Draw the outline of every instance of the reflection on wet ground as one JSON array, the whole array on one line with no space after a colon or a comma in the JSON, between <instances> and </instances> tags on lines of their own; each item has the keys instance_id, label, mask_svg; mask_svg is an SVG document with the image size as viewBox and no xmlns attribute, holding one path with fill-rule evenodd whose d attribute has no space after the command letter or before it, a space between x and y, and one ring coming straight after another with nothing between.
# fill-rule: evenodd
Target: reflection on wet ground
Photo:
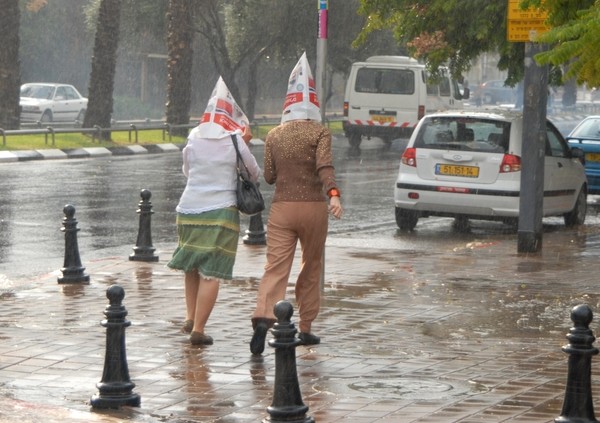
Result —
<instances>
[{"instance_id":1,"label":"reflection on wet ground","mask_svg":"<svg viewBox=\"0 0 600 423\"><path fill-rule=\"evenodd\" d=\"M565 336L572 324L569 314L572 307L584 302L597 311L600 307L595 270L600 252L600 218L591 212L586 226L568 230L559 218L544 220L543 249L539 254L517 254L515 230L495 222L472 222L468 233L454 231L451 218L423 220L411 234L396 230L389 194L396 166L393 159L382 155L376 167L368 153L341 166L340 180L357 187L347 191L348 221L330 221L322 308L314 329L323 339L321 346L297 348L298 373L305 402L318 422L482 422L492 421L547 422L559 415L566 373L564 352ZM100 376L104 344L99 321L106 303L105 289L116 283L126 287L125 303L133 326L127 332L130 373L142 398L143 412L124 411L121 420L179 422L188 421L255 422L265 418L273 387L274 358L271 349L262 357L252 357L248 351L251 311L264 264L265 247L240 246L233 281L222 286L209 326L216 343L206 350L192 348L178 330L183 316L182 276L163 267L174 247L171 205L177 198L171 191L180 181L153 191L155 242L162 263L132 263L127 260L136 237L139 187L120 186L116 176L108 181L119 187L98 189L97 193L118 195L119 200L79 199L90 205L78 208L82 257L93 276L90 285L56 287L56 273L25 280L10 276L0 283L0 303L3 307L1 356L4 360L0 383L0 397L72 407L83 412ZM40 270L35 266L27 268L28 261L41 256L56 271L62 262L62 238L59 230L63 199L53 212L41 211L39 221L24 213L28 223L16 221L14 210L7 214L12 238L5 248L0 245L0 265L21 267L17 273ZM140 162L137 168L142 175L148 168L174 162L149 160ZM103 171L125 172L124 163L104 164ZM60 247L46 252L55 236ZM290 280L298 275L298 258ZM94 229L85 235L85 221ZM289 285L288 298L293 298L293 284ZM68 164L83 172L82 164ZM37 232L41 238L26 239Z\"/></svg>"}]
</instances>

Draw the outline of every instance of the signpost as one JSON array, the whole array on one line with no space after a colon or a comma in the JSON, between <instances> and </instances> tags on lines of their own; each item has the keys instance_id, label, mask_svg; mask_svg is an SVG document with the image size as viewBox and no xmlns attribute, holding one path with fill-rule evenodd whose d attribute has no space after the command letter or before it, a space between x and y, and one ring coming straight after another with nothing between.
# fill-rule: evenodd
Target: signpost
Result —
<instances>
[{"instance_id":1,"label":"signpost","mask_svg":"<svg viewBox=\"0 0 600 423\"><path fill-rule=\"evenodd\" d=\"M318 0L318 24L317 47L316 82L316 87L319 98L322 121L325 121L326 103L326 86L325 69L327 52L328 22L328 4L329 0Z\"/></svg>"},{"instance_id":2,"label":"signpost","mask_svg":"<svg viewBox=\"0 0 600 423\"><path fill-rule=\"evenodd\" d=\"M535 41L540 34L548 30L545 21L548 15L543 11L536 9L520 10L519 5L520 0L508 0L507 29L507 40L514 42L525 42L523 105L523 132L521 157L522 161L518 234L518 253L537 252L541 250L543 229L542 222L546 127L547 88L548 74L547 66L542 67L538 66L534 59L535 55L544 49Z\"/></svg>"}]
</instances>

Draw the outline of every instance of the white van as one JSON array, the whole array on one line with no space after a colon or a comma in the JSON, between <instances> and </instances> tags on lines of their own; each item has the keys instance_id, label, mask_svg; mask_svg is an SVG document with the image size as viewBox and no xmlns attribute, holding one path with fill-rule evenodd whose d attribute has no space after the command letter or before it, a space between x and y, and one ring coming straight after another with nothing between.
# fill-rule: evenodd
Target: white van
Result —
<instances>
[{"instance_id":1,"label":"white van","mask_svg":"<svg viewBox=\"0 0 600 423\"><path fill-rule=\"evenodd\" d=\"M427 76L425 65L412 58L404 56L373 56L362 62L356 62L352 66L345 90L343 128L351 147L359 148L362 137L380 137L388 146L395 138L408 138L421 118L426 114L443 110L463 108L463 99L467 99L469 95L468 89L461 95L457 81L452 80L447 69L442 69L442 79L436 84L427 84Z\"/></svg>"}]
</instances>

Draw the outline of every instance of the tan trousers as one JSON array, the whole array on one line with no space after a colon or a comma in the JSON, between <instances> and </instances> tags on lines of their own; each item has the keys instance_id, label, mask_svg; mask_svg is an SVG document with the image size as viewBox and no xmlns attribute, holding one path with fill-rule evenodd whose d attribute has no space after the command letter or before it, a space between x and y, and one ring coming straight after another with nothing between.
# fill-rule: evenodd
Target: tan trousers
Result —
<instances>
[{"instance_id":1,"label":"tan trousers","mask_svg":"<svg viewBox=\"0 0 600 423\"><path fill-rule=\"evenodd\" d=\"M299 322L299 331L309 333L311 329L311 324L318 314L320 306L320 284L323 255L328 227L328 204L324 202L277 202L272 204L270 211L267 228L267 264L258 291L256 309L253 315L253 320L262 318L275 319L273 308L277 302L284 299L296 249L297 242L300 241L302 255L300 272L295 287L295 297L298 308Z\"/></svg>"}]
</instances>

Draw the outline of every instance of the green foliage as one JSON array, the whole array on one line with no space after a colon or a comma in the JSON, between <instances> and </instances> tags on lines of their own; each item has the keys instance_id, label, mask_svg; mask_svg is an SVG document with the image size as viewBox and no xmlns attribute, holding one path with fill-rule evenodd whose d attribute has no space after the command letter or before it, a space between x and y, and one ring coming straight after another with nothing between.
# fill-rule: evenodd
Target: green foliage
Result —
<instances>
[{"instance_id":1,"label":"green foliage","mask_svg":"<svg viewBox=\"0 0 600 423\"><path fill-rule=\"evenodd\" d=\"M600 42L600 3L595 3L587 9L578 11L575 19L570 20L541 36L540 41L554 45L554 49L537 55L536 60L540 63L544 64L563 65L568 63L569 67L564 76L565 79L575 78L579 84L586 83L590 86L600 86L600 64L596 50Z\"/></svg>"},{"instance_id":2,"label":"green foliage","mask_svg":"<svg viewBox=\"0 0 600 423\"><path fill-rule=\"evenodd\" d=\"M373 31L391 27L398 43L408 46L411 55L425 62L432 74L436 73L439 66L447 64L454 77L460 79L461 74L470 69L472 60L485 51L499 51L504 60L504 66L511 71L515 69L509 64L513 59L515 51L506 45L506 21L507 5L506 1L473 0L429 0L425 1L405 0L362 0L359 12L367 17L367 22L356 43L363 42L366 35Z\"/></svg>"}]
</instances>

